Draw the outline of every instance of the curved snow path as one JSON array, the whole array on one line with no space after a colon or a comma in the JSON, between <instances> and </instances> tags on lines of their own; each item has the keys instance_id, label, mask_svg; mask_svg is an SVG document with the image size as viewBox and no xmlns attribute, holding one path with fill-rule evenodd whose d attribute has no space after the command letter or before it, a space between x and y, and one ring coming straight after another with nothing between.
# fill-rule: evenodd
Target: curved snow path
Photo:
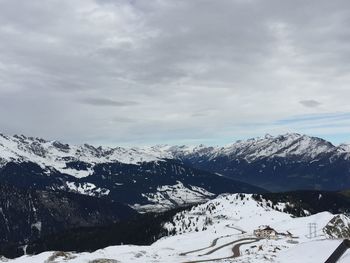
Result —
<instances>
[{"instance_id":1,"label":"curved snow path","mask_svg":"<svg viewBox=\"0 0 350 263\"><path fill-rule=\"evenodd\" d=\"M181 256L184 256L188 254L201 251L212 247L216 246L218 240L222 238L225 238L233 235L225 235L227 236L222 236L214 239L211 244L212 245L210 245L206 247L190 251L178 254Z\"/></svg>"},{"instance_id":2,"label":"curved snow path","mask_svg":"<svg viewBox=\"0 0 350 263\"><path fill-rule=\"evenodd\" d=\"M185 255L201 251L212 247L216 246L217 242L219 239L229 237L235 235L233 234L230 235L222 236L214 239L210 245L206 247L190 251L181 253L178 255L182 256L186 256ZM247 232L243 230L229 225L228 223L225 227L233 229L238 231L242 233L240 234L244 234Z\"/></svg>"},{"instance_id":3,"label":"curved snow path","mask_svg":"<svg viewBox=\"0 0 350 263\"><path fill-rule=\"evenodd\" d=\"M227 225L224 226L227 227L241 232L241 234L243 234L247 233L247 232L239 228L232 226L231 227L228 223Z\"/></svg>"},{"instance_id":4,"label":"curved snow path","mask_svg":"<svg viewBox=\"0 0 350 263\"><path fill-rule=\"evenodd\" d=\"M191 263L210 262L220 260L235 258L241 256L239 248L243 245L249 244L260 241L262 239L252 238L243 238L245 239L240 239L226 244L216 249L211 251L203 255L208 255L208 253L210 254L226 246L239 242L247 240L249 240L251 241L239 243L233 246L232 249L233 255L228 257L218 258L203 260L199 260L184 262L187 263ZM201 256L203 256L202 254Z\"/></svg>"},{"instance_id":5,"label":"curved snow path","mask_svg":"<svg viewBox=\"0 0 350 263\"><path fill-rule=\"evenodd\" d=\"M262 239L255 239L255 240L247 242L240 243L236 245L232 248L233 256L231 256L231 258L235 257L239 257L241 255L240 252L240 247L243 245L254 243L259 241Z\"/></svg>"},{"instance_id":6,"label":"curved snow path","mask_svg":"<svg viewBox=\"0 0 350 263\"><path fill-rule=\"evenodd\" d=\"M240 239L224 244L204 254L198 256L202 256L209 255L227 246L243 241L252 240L256 240L256 238L244 238Z\"/></svg>"}]
</instances>

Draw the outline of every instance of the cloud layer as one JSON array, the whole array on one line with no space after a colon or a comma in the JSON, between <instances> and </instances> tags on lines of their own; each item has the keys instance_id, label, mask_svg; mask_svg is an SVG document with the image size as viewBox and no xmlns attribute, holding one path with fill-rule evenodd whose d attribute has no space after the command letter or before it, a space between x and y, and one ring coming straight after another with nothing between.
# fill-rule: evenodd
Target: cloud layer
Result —
<instances>
[{"instance_id":1,"label":"cloud layer","mask_svg":"<svg viewBox=\"0 0 350 263\"><path fill-rule=\"evenodd\" d=\"M142 1L120 0L37 0L33 1L17 0L0 0L0 126L4 133L19 133L63 140L75 143L85 142L108 144L203 143L218 144L227 143L235 139L270 133L295 131L334 138L346 133L350 127L349 118L317 118L310 123L303 121L285 121L292 119L301 119L305 116L325 116L350 112L349 66L350 50L350 3L345 0L341 1L315 0L310 1L294 0L287 1L271 0L192 0L158 0Z\"/></svg>"}]
</instances>

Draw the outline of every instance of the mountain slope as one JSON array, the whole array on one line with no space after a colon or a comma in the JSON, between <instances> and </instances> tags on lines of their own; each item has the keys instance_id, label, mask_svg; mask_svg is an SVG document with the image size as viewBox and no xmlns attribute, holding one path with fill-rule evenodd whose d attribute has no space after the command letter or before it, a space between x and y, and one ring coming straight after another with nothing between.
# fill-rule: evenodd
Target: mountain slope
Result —
<instances>
[{"instance_id":1,"label":"mountain slope","mask_svg":"<svg viewBox=\"0 0 350 263\"><path fill-rule=\"evenodd\" d=\"M159 212L190 204L204 202L224 192L237 192L258 193L266 191L260 188L212 173L193 168L178 160L161 158L162 154L157 155L151 150L96 148L88 145L80 146L71 146L56 142L51 142L36 138L29 138L22 136L7 137L2 135L0 139L0 187L4 186L1 197L0 203L2 226L0 230L0 247L12 243L16 244L75 227L107 225L136 213L130 206L141 212L155 211Z\"/></svg>"},{"instance_id":2,"label":"mountain slope","mask_svg":"<svg viewBox=\"0 0 350 263\"><path fill-rule=\"evenodd\" d=\"M342 235L347 235L347 231L338 232L341 226L349 229L350 219L344 215L335 215L328 212L324 212L302 217L297 217L282 211L288 203L278 203L274 205L270 200L263 198L257 200L248 194L233 194L231 195L222 195L205 203L175 214L164 226L170 235L162 238L150 245L137 246L133 245L123 245L111 246L89 253L62 252L58 251L45 252L35 256L25 256L8 262L42 262L51 260L57 262L149 262L213 262L221 260L223 262L250 262L254 263L263 262L324 262L341 241L332 239ZM264 229L268 224L276 233L277 237L261 238L256 236L253 230ZM78 237L74 245L87 243L86 237L91 236L85 228L85 234L79 236L70 234L65 239L62 235L59 240L66 240L72 244L72 237ZM309 236L308 222L316 223L316 230L315 235ZM299 248L304 248L309 248L301 253ZM342 259L338 262L344 263L348 261ZM349 252L344 256L348 258ZM95 234L99 236L98 230ZM103 229L101 233L106 233ZM65 242L60 242L55 245L60 244Z\"/></svg>"},{"instance_id":3,"label":"mountain slope","mask_svg":"<svg viewBox=\"0 0 350 263\"><path fill-rule=\"evenodd\" d=\"M112 202L107 200L58 191L36 190L18 188L11 185L0 184L0 247L7 246L12 243L17 244L23 243L50 234L57 233L60 231L78 227L99 226L113 223L130 217L138 213L127 206L116 202Z\"/></svg>"},{"instance_id":4,"label":"mountain slope","mask_svg":"<svg viewBox=\"0 0 350 263\"><path fill-rule=\"evenodd\" d=\"M182 192L187 194L191 200L205 200L214 194L224 191L235 192L253 192L257 189L222 188L212 192L206 182L204 188L199 183L186 182L191 179L181 175L181 171L185 169L188 174L195 173L194 179L203 180L198 174L214 174L221 175L235 180L235 184L242 182L275 192L299 190L341 190L350 188L350 148L346 145L335 146L323 139L292 133L278 136L269 136L237 142L223 147L208 147L201 145L196 147L159 145L150 147L136 148L120 148L96 147L86 144L81 146L69 145L54 141L47 141L42 139L22 136L0 136L0 169L4 172L10 166L22 165L26 163L31 163L37 165L43 175L41 179L53 181L54 189L60 188L92 195L112 195L118 187L123 192L123 184L132 189L140 189L131 196L127 191L119 195L126 203L144 205L153 203L157 200L167 204L185 203L178 198L181 194L170 197L169 192L175 193L177 189L184 188ZM172 180L164 179L164 171L171 175ZM213 183L227 180L225 179L212 179ZM142 190L138 184L141 182L145 185ZM203 188L204 189L194 189L190 186ZM171 168L173 164L179 169ZM0 178L4 174L0 171ZM111 186L108 181L114 182ZM57 182L58 180L69 184ZM59 179L53 179L58 175ZM151 179L152 183L146 181ZM218 178L212 175L211 178Z\"/></svg>"},{"instance_id":5,"label":"mountain slope","mask_svg":"<svg viewBox=\"0 0 350 263\"><path fill-rule=\"evenodd\" d=\"M237 192L258 193L266 191L260 188L211 173L189 167L178 161L174 160L163 160L154 162L147 162L136 164L128 164L116 162L110 163L102 163L96 164L91 170L91 175L81 178L77 178L73 176L62 173L50 167L43 168L36 163L28 162L7 162L0 170L0 183L4 183L16 186L22 188L29 188L43 190L56 190L75 193L103 198L128 204L141 211L150 211L152 210L161 211L188 204L202 202L212 198L219 194L226 192ZM76 169L83 167L83 163L79 163Z\"/></svg>"},{"instance_id":6,"label":"mountain slope","mask_svg":"<svg viewBox=\"0 0 350 263\"><path fill-rule=\"evenodd\" d=\"M158 160L168 157L167 153L154 152L150 149L134 148L127 149L120 147L111 148L107 147L96 147L87 144L81 145L70 145L55 141L48 141L41 138L28 137L21 135L7 136L0 133L0 167L9 162L30 162L38 164L41 168L51 167L60 172L80 178L88 176L91 172L91 167L98 163L118 162L135 164L139 162L146 162Z\"/></svg>"},{"instance_id":7,"label":"mountain slope","mask_svg":"<svg viewBox=\"0 0 350 263\"><path fill-rule=\"evenodd\" d=\"M290 204L285 207L287 212L296 216L306 216L305 211L309 213L313 214L321 212L326 211L330 212L334 214L339 214L341 213L350 214L350 196L346 196L341 193L336 192L316 191L296 191L292 192L274 193L270 193L254 194L252 197L257 200L264 199L270 200L272 204L283 203Z\"/></svg>"},{"instance_id":8,"label":"mountain slope","mask_svg":"<svg viewBox=\"0 0 350 263\"><path fill-rule=\"evenodd\" d=\"M344 145L337 147L322 139L316 137L312 137L295 133L291 133L287 134L275 136L267 135L262 138L254 138L243 141L238 141L223 147L207 147L203 145L196 147L189 147L185 146L179 147L168 147L168 150L175 156L188 158L205 157L208 159L212 159L220 157L226 157L244 159L248 162L252 162L261 159L276 157L284 158L285 157L297 157L303 160L312 160L326 154L337 154L348 153L347 149ZM346 157L349 158L349 153Z\"/></svg>"},{"instance_id":9,"label":"mountain slope","mask_svg":"<svg viewBox=\"0 0 350 263\"><path fill-rule=\"evenodd\" d=\"M203 146L191 148L187 147L169 148L173 155L196 168L218 173L247 183L256 185L271 191L288 191L305 189L306 190L338 190L350 188L350 155L347 147L343 145L339 146L335 146L328 142L322 139L298 134L287 134L278 136L267 136L263 138L252 139L245 141L239 141L231 145L223 147L207 147Z\"/></svg>"},{"instance_id":10,"label":"mountain slope","mask_svg":"<svg viewBox=\"0 0 350 263\"><path fill-rule=\"evenodd\" d=\"M125 220L111 224L100 226L93 226L74 228L63 231L62 232L44 236L42 238L28 242L26 248L27 254L35 254L47 251L59 250L64 251L94 251L108 246L124 244L143 245L150 245L156 240L167 235L167 231L163 227L164 223L170 220L178 212L188 208L179 208L159 213L137 214ZM2 255L12 258L20 256L24 254L22 249L17 249L16 245L5 248L1 251Z\"/></svg>"}]
</instances>

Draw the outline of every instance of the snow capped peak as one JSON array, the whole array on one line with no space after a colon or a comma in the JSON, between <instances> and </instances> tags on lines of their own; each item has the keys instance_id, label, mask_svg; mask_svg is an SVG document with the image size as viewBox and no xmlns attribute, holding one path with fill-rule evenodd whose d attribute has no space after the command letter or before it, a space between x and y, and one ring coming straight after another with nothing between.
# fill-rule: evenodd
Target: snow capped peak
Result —
<instances>
[{"instance_id":1,"label":"snow capped peak","mask_svg":"<svg viewBox=\"0 0 350 263\"><path fill-rule=\"evenodd\" d=\"M281 157L298 156L307 159L312 159L321 154L337 151L337 148L330 143L322 139L299 134L297 133L288 133L283 135L273 136L268 134L263 137L252 138L244 141L240 140L223 147L194 147L191 152L182 152L183 156L190 154L200 156L206 155L210 159L222 156L227 156L233 158L240 158L245 159L250 162L259 159L275 156Z\"/></svg>"},{"instance_id":2,"label":"snow capped peak","mask_svg":"<svg viewBox=\"0 0 350 263\"><path fill-rule=\"evenodd\" d=\"M347 144L343 143L339 145L339 149L345 152L346 152L350 153L350 144Z\"/></svg>"},{"instance_id":3,"label":"snow capped peak","mask_svg":"<svg viewBox=\"0 0 350 263\"><path fill-rule=\"evenodd\" d=\"M266 138L264 139L269 139L273 137L273 136L267 133L267 135L266 133L264 137Z\"/></svg>"},{"instance_id":4,"label":"snow capped peak","mask_svg":"<svg viewBox=\"0 0 350 263\"><path fill-rule=\"evenodd\" d=\"M70 145L55 140L49 141L39 138L21 135L7 136L0 133L0 165L4 165L8 162L13 161L21 162L26 161L30 161L38 164L43 167L52 167L62 172L81 177L81 172L74 172L67 169L66 162L78 161L93 164L107 162L117 162L135 164L142 162L147 162L165 159L204 158L210 160L219 157L227 157L233 159L244 159L249 162L256 160L273 157L292 157L296 156L304 160L313 160L324 154L345 154L350 157L350 145L342 145L337 147L322 139L294 133L286 133L288 134L274 136L267 134L263 137L259 137L233 143L223 147L217 146L210 146L200 145L196 146L182 145L178 146L164 145L159 145L144 147L131 147L133 148L93 146L89 144L77 145ZM83 173L86 176L90 173Z\"/></svg>"},{"instance_id":5,"label":"snow capped peak","mask_svg":"<svg viewBox=\"0 0 350 263\"><path fill-rule=\"evenodd\" d=\"M8 162L23 162L28 161L36 163L42 167L52 167L61 172L78 177L89 176L89 171L79 171L72 169L68 169L67 162L85 162L93 165L99 163L112 162L116 162L136 164L142 162L147 162L159 160L170 156L157 150L150 148L130 148L130 149L119 147L114 148L104 147L96 147L88 144L78 145L70 145L62 143L58 141L47 141L41 138L27 137L23 135L18 135L10 136L0 135L0 165L4 165Z\"/></svg>"}]
</instances>

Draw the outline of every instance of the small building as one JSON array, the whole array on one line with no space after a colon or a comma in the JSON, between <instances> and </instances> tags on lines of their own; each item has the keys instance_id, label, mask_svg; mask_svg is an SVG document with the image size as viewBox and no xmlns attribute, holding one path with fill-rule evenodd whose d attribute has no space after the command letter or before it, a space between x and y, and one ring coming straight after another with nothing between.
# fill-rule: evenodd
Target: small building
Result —
<instances>
[{"instance_id":1,"label":"small building","mask_svg":"<svg viewBox=\"0 0 350 263\"><path fill-rule=\"evenodd\" d=\"M277 238L278 232L274 230L274 229L269 226L265 226L258 229L254 230L254 235L259 238L264 238L273 239Z\"/></svg>"}]
</instances>

